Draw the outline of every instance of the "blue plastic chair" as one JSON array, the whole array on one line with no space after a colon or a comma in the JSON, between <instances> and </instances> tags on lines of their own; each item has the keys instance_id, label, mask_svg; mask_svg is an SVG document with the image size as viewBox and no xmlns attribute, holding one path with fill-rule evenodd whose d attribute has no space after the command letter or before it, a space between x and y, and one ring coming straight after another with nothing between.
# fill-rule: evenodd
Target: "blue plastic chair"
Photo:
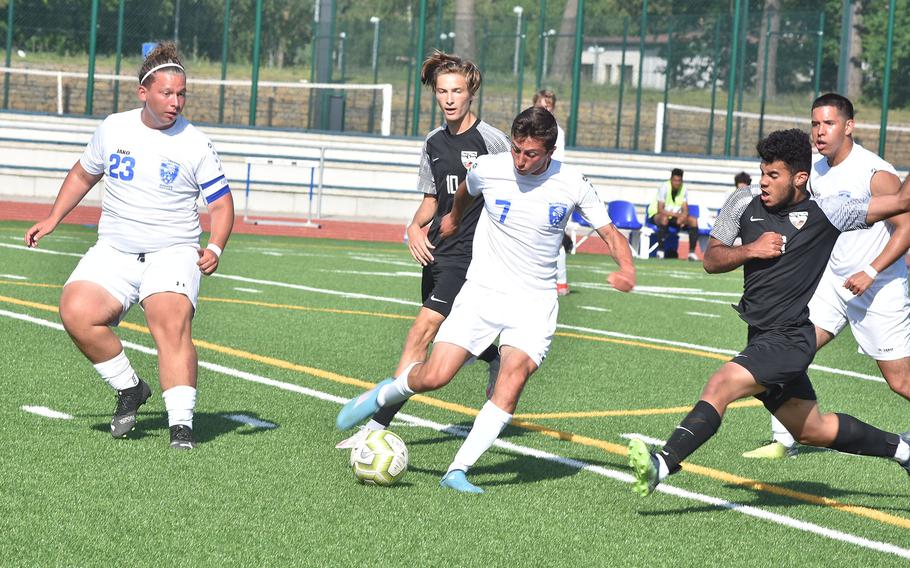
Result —
<instances>
[{"instance_id":1,"label":"blue plastic chair","mask_svg":"<svg viewBox=\"0 0 910 568\"><path fill-rule=\"evenodd\" d=\"M640 231L643 225L638 221L637 214L634 204L628 201L617 200L609 202L608 209L608 213L612 222L617 228L632 231Z\"/></svg>"}]
</instances>

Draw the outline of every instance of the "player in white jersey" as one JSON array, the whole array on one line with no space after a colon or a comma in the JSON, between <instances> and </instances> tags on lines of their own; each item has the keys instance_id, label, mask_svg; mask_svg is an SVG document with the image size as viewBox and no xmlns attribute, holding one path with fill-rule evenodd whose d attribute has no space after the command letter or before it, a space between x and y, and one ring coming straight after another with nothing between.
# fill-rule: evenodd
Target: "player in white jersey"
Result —
<instances>
[{"instance_id":1,"label":"player in white jersey","mask_svg":"<svg viewBox=\"0 0 910 568\"><path fill-rule=\"evenodd\" d=\"M442 486L463 492L478 493L484 491L467 480L466 472L495 441L511 419L523 387L545 358L555 331L558 306L555 286L557 254L566 223L576 206L595 227L621 270L610 274L606 280L617 290L628 292L635 286L635 270L627 241L610 222L605 206L582 173L551 158L556 137L556 121L544 108L533 107L522 112L513 122L511 154L480 156L457 191L452 213L442 220L442 235L455 234L461 215L473 196L484 195L484 209L476 230L472 259L466 279L450 314L437 333L434 348L427 362L412 362L397 378L387 379L343 407L335 422L340 429L350 428L370 416L377 408L392 405L409 397L446 386L469 356L478 354L499 335L501 359L500 373L490 400L481 409L468 436L441 481Z\"/></svg>"},{"instance_id":2,"label":"player in white jersey","mask_svg":"<svg viewBox=\"0 0 910 568\"><path fill-rule=\"evenodd\" d=\"M821 349L849 324L861 352L876 360L883 376L892 390L910 400L910 300L908 296L907 266L903 258L910 244L910 215L904 213L867 229L843 234L837 240L824 273L809 304L810 318L815 327L817 349ZM895 194L899 191L900 181L892 165L853 141L854 109L848 98L830 92L817 98L812 105L812 135L818 154L813 161L808 187L814 196L823 198L841 194L866 201L875 195ZM746 453L744 457L773 459L797 455L797 445L793 437L779 421L772 417L772 442Z\"/></svg>"},{"instance_id":3,"label":"player in white jersey","mask_svg":"<svg viewBox=\"0 0 910 568\"><path fill-rule=\"evenodd\" d=\"M561 296L569 295L570 291L567 279L567 253L574 245L570 236L564 234L563 243L563 247L559 253L557 260L557 294ZM535 93L532 99L532 105L543 107L555 116L556 95L550 90L544 89ZM557 138L555 148L552 155L552 159L561 162L565 162L565 138L563 130L557 125Z\"/></svg>"},{"instance_id":4,"label":"player in white jersey","mask_svg":"<svg viewBox=\"0 0 910 568\"><path fill-rule=\"evenodd\" d=\"M97 129L79 161L74 164L63 183L49 216L25 231L25 244L34 248L42 237L51 233L99 180L105 179L98 241L83 257L65 285L60 300L60 316L68 334L101 376L118 394L110 431L116 439L135 429L137 409L152 395L149 385L137 376L124 352L120 338L111 330L135 303L141 304L158 352L159 376L170 428L170 446L178 450L196 447L191 425L196 401L197 355L191 339L191 323L195 311L201 274L213 274L232 230L234 215L233 200L217 154L210 140L181 116L186 96L186 75L173 43L159 45L148 56L140 69L138 93L142 108L108 116ZM199 248L200 229L197 199L202 195L211 217L211 234L206 248Z\"/></svg>"}]
</instances>

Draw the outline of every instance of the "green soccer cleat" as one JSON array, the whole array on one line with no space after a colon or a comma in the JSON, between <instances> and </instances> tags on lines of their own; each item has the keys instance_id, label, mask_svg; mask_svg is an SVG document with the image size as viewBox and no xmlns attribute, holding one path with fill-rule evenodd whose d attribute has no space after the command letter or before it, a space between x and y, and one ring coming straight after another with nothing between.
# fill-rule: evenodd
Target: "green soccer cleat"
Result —
<instances>
[{"instance_id":1,"label":"green soccer cleat","mask_svg":"<svg viewBox=\"0 0 910 568\"><path fill-rule=\"evenodd\" d=\"M767 444L753 450L743 453L741 457L753 459L782 459L788 457L796 457L798 450L796 444L789 447L778 441L773 440Z\"/></svg>"},{"instance_id":2,"label":"green soccer cleat","mask_svg":"<svg viewBox=\"0 0 910 568\"><path fill-rule=\"evenodd\" d=\"M644 442L638 439L633 439L629 441L628 450L628 454L629 464L632 469L636 479L633 484L633 490L643 498L651 494L659 483L658 475L659 469L659 463L655 455L650 452Z\"/></svg>"}]
</instances>

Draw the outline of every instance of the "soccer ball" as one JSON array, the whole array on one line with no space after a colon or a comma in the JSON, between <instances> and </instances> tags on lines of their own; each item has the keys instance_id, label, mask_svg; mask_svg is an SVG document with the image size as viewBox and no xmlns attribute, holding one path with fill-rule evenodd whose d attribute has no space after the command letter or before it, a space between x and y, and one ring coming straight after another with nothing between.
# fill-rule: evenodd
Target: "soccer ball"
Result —
<instances>
[{"instance_id":1,"label":"soccer ball","mask_svg":"<svg viewBox=\"0 0 910 568\"><path fill-rule=\"evenodd\" d=\"M408 451L402 439L392 432L385 430L371 432L353 448L350 455L350 463L355 479L364 484L372 485L389 486L397 482L405 473L408 463Z\"/></svg>"}]
</instances>

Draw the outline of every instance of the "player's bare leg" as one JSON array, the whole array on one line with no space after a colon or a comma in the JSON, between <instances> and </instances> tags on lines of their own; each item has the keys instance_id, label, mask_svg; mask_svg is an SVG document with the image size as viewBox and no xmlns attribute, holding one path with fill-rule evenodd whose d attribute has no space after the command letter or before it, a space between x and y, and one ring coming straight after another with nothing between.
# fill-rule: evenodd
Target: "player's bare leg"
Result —
<instances>
[{"instance_id":1,"label":"player's bare leg","mask_svg":"<svg viewBox=\"0 0 910 568\"><path fill-rule=\"evenodd\" d=\"M877 362L883 377L891 389L896 393L910 401L910 358L903 358L901 359Z\"/></svg>"},{"instance_id":2,"label":"player's bare leg","mask_svg":"<svg viewBox=\"0 0 910 568\"><path fill-rule=\"evenodd\" d=\"M60 317L66 330L78 348L92 363L99 374L117 394L117 403L111 423L111 435L116 438L122 437L135 428L138 409L152 395L149 386L137 376L125 354L120 339L108 326L118 320L123 308L120 302L98 284L86 281L76 281L65 285L60 302Z\"/></svg>"},{"instance_id":3,"label":"player's bare leg","mask_svg":"<svg viewBox=\"0 0 910 568\"><path fill-rule=\"evenodd\" d=\"M504 344L500 349L502 359L499 374L492 396L477 415L469 434L457 453L440 483L444 487L467 493L481 493L484 491L467 480L466 473L493 444L511 420L524 387L530 376L539 368L525 352Z\"/></svg>"},{"instance_id":4,"label":"player's bare leg","mask_svg":"<svg viewBox=\"0 0 910 568\"><path fill-rule=\"evenodd\" d=\"M147 322L158 351L159 376L168 415L168 419L171 435L171 447L177 449L191 449L196 446L191 429L196 398L197 364L197 354L191 338L193 307L189 299L182 294L171 292L163 292L149 295L143 302Z\"/></svg>"},{"instance_id":5,"label":"player's bare leg","mask_svg":"<svg viewBox=\"0 0 910 568\"><path fill-rule=\"evenodd\" d=\"M754 459L777 459L797 457L798 453L798 445L796 440L779 419L771 415L771 441L755 449L743 453L742 457ZM815 325L816 343L816 353L837 336L833 333Z\"/></svg>"}]
</instances>

